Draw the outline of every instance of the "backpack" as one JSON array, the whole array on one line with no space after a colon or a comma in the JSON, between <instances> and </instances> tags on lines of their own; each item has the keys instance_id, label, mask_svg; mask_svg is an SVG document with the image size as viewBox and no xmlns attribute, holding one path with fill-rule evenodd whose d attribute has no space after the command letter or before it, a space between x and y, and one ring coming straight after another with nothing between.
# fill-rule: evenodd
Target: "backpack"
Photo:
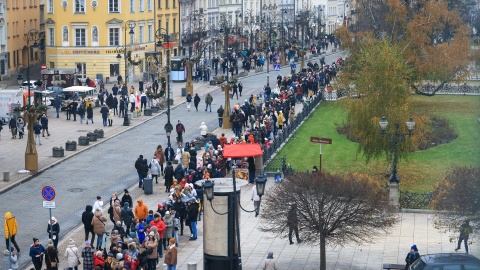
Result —
<instances>
[{"instance_id":1,"label":"backpack","mask_svg":"<svg viewBox=\"0 0 480 270\"><path fill-rule=\"evenodd\" d=\"M40 133L41 129L41 126L37 124L37 125L34 126L34 131Z\"/></svg>"},{"instance_id":2,"label":"backpack","mask_svg":"<svg viewBox=\"0 0 480 270\"><path fill-rule=\"evenodd\" d=\"M191 102L192 101L192 97L189 93L186 98L187 102Z\"/></svg>"}]
</instances>

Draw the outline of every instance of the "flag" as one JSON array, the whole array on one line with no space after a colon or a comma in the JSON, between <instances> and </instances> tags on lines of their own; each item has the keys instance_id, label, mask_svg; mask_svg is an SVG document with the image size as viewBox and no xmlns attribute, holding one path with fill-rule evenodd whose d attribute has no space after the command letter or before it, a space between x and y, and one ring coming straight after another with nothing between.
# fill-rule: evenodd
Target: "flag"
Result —
<instances>
[{"instance_id":1,"label":"flag","mask_svg":"<svg viewBox=\"0 0 480 270\"><path fill-rule=\"evenodd\" d=\"M135 108L137 111L140 110L140 97L137 91L136 93L135 104Z\"/></svg>"}]
</instances>

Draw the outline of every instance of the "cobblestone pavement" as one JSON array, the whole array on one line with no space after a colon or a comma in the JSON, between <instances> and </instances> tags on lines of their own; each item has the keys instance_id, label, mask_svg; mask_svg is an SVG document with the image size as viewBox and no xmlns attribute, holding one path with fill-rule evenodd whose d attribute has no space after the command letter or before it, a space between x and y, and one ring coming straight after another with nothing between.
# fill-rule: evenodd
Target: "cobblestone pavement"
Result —
<instances>
[{"instance_id":1,"label":"cobblestone pavement","mask_svg":"<svg viewBox=\"0 0 480 270\"><path fill-rule=\"evenodd\" d=\"M114 127L102 128L106 131L104 142L98 142L81 151L77 150L72 158L65 158L60 162L52 164L49 156L52 147L62 145L68 140L76 140L79 136L100 126L98 116L94 116L96 121L94 126L65 121L65 116L58 119L49 114L51 137L45 137L44 143L39 149L39 157L40 163L50 167L26 182L8 190L8 185L16 185L14 180L8 183L2 183L4 190L0 198L0 213L9 211L16 216L19 226L17 240L22 250L20 257L20 265L25 266L29 261L27 250L33 237L39 238L44 245L47 240L48 209L42 208L41 188L46 185L53 186L57 192L55 200L58 207L52 211L59 222L61 229L60 237L68 239L71 232L78 228L82 212L87 204L93 204L96 196L100 195L107 201L113 192L119 192L138 181L134 163L139 154L143 154L148 160L158 144L166 146L166 137L163 127L166 122L166 114L133 119L131 127L120 127L121 120L114 119ZM218 126L216 110L224 102L221 90L199 82L193 90L201 95L202 100L199 112L188 111L183 103L172 109L171 121L174 125L179 118L186 127L185 139L190 140L200 134L198 127L203 120L212 131ZM0 143L2 150L0 157L1 171L14 171L23 167L23 151L26 141L9 139L4 137ZM258 93L263 84L257 82L266 80L266 73L259 73L243 79L245 96ZM204 111L204 95L211 91L213 98L212 113ZM179 89L185 84L174 84L174 96L176 106L186 98L180 96ZM333 61L339 56L330 54L328 61ZM162 200L149 196L155 199L155 204ZM2 269L7 269L5 260ZM283 76L289 71L282 71Z\"/></svg>"}]
</instances>

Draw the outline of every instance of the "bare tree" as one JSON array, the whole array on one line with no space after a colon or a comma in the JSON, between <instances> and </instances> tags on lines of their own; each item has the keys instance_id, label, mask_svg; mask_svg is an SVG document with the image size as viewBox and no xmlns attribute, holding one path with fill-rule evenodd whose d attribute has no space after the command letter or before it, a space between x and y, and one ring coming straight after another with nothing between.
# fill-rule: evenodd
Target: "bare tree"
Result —
<instances>
[{"instance_id":1,"label":"bare tree","mask_svg":"<svg viewBox=\"0 0 480 270\"><path fill-rule=\"evenodd\" d=\"M342 175L297 173L290 176L284 183L276 185L264 198L263 205L264 209L261 218L265 221L261 227L261 231L276 233L283 238L287 237L288 224L292 224L292 220L288 221L288 212L294 204L297 209L297 220L300 237L304 243L312 245L320 245L321 257L320 270L326 270L326 245L336 245L355 244L371 241L373 237L393 226L396 221L396 216L387 192L379 184L363 174L352 174Z\"/></svg>"},{"instance_id":2,"label":"bare tree","mask_svg":"<svg viewBox=\"0 0 480 270\"><path fill-rule=\"evenodd\" d=\"M446 232L457 232L459 226L464 220L468 219L472 222L470 224L476 234L480 228L480 168L464 167L459 167L454 169L445 176L443 180L436 185L434 190L431 204L432 208L440 211L434 217L434 224L436 228Z\"/></svg>"}]
</instances>

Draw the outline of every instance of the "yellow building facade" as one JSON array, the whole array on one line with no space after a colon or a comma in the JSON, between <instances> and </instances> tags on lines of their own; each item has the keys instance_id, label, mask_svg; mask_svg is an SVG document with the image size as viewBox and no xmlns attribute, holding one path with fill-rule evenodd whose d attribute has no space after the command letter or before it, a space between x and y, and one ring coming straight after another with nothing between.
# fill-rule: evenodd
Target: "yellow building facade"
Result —
<instances>
[{"instance_id":1,"label":"yellow building facade","mask_svg":"<svg viewBox=\"0 0 480 270\"><path fill-rule=\"evenodd\" d=\"M129 81L143 79L145 74L148 70L150 56L155 55L156 31L157 27L168 27L172 34L177 28L168 19L176 20L178 13L178 5L173 5L176 0L137 0L46 0L45 6L46 62L48 68L63 69L76 69L76 78L81 80L88 77L92 79L102 77L104 82L111 81L116 82L119 75ZM125 46L130 55L125 62ZM156 8L157 2L162 2L161 8ZM176 50L179 44L174 44Z\"/></svg>"},{"instance_id":2,"label":"yellow building facade","mask_svg":"<svg viewBox=\"0 0 480 270\"><path fill-rule=\"evenodd\" d=\"M38 45L41 43L42 35L40 28L40 0L10 0L5 2L6 4L6 28L8 52L7 56L8 60L8 72L11 76L15 71L18 65L22 65L27 66L29 59L30 61L30 65L40 62L40 51L33 48L28 48L25 38L30 30L34 29L39 31L39 35L36 36ZM0 22L2 31L3 32L4 23ZM30 41L29 47L33 45L33 41Z\"/></svg>"}]
</instances>

